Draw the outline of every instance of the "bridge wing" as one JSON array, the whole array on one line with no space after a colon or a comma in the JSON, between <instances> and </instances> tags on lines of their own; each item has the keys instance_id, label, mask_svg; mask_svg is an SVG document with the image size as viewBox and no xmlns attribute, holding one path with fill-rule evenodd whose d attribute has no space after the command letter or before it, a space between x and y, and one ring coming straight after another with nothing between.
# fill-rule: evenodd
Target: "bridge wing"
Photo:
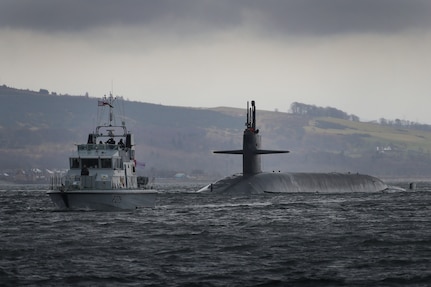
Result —
<instances>
[{"instance_id":1,"label":"bridge wing","mask_svg":"<svg viewBox=\"0 0 431 287\"><path fill-rule=\"evenodd\" d=\"M227 150L223 151L213 151L213 153L224 154L243 154L243 150Z\"/></svg>"},{"instance_id":2,"label":"bridge wing","mask_svg":"<svg viewBox=\"0 0 431 287\"><path fill-rule=\"evenodd\" d=\"M262 150L260 149L255 151L256 154L273 154L284 153L288 153L291 151L283 150Z\"/></svg>"}]
</instances>

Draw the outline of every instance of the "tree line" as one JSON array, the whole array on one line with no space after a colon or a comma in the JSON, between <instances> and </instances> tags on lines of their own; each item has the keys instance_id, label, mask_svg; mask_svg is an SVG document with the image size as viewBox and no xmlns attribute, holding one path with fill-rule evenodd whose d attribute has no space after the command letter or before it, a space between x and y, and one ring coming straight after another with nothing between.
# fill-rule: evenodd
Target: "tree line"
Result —
<instances>
[{"instance_id":1,"label":"tree line","mask_svg":"<svg viewBox=\"0 0 431 287\"><path fill-rule=\"evenodd\" d=\"M310 105L297 102L293 102L290 107L289 112L293 114L300 115L304 115L316 117L329 117L336 118L353 121L359 122L360 120L358 116L352 114L350 115L338 109L331 107L319 107L314 105Z\"/></svg>"},{"instance_id":2,"label":"tree line","mask_svg":"<svg viewBox=\"0 0 431 287\"><path fill-rule=\"evenodd\" d=\"M388 126L398 128L403 128L419 130L426 131L431 131L431 126L427 124L423 124L406 120L394 119L396 120L390 120L383 118L382 117L379 121L380 126L381 125Z\"/></svg>"},{"instance_id":3,"label":"tree line","mask_svg":"<svg viewBox=\"0 0 431 287\"><path fill-rule=\"evenodd\" d=\"M293 102L290 107L289 112L293 114L300 115L316 117L330 117L358 122L361 120L358 116L351 114L350 115L338 109L331 107L320 107L297 102ZM418 123L406 120L394 119L396 120L389 120L382 117L377 123L384 126L388 126L398 128L402 128L419 130L426 131L431 131L431 125Z\"/></svg>"}]
</instances>

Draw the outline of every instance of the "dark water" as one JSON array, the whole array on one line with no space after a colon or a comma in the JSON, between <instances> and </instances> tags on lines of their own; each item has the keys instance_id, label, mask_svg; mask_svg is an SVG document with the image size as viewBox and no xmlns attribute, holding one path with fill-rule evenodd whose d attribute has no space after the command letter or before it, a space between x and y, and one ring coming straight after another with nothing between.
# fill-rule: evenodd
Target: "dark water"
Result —
<instances>
[{"instance_id":1,"label":"dark water","mask_svg":"<svg viewBox=\"0 0 431 287\"><path fill-rule=\"evenodd\" d=\"M195 190L194 186L166 186L170 193L160 195L157 208L126 212L100 212L95 211L63 212L55 210L42 186L0 186L0 286L431 286L431 185L418 184L416 192L396 192L388 193L255 195L250 197L226 198L221 196L184 193L183 190Z\"/></svg>"}]
</instances>

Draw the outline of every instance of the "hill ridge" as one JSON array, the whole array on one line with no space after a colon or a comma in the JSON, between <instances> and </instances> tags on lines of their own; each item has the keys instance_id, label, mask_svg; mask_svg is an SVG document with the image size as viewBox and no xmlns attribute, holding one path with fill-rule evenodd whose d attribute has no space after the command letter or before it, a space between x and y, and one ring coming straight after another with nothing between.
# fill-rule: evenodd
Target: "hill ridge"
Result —
<instances>
[{"instance_id":1,"label":"hill ridge","mask_svg":"<svg viewBox=\"0 0 431 287\"><path fill-rule=\"evenodd\" d=\"M346 119L270 111L258 110L257 125L261 131L263 147L269 149L289 149L291 154L283 156L263 156L263 170L299 171L350 172L367 173L382 177L409 176L428 176L431 165L430 153L431 149L431 135L430 126L415 124L408 122L377 123L363 122ZM216 177L241 171L241 159L237 157L211 154L213 150L241 148L246 110L230 107L198 108L169 106L125 100L125 109L129 129L135 134L137 158L147 164L142 172L148 175L165 176L181 172L197 176ZM50 168L64 168L68 165L67 158L77 143L86 141L86 137L93 127L91 123L97 108L97 98L92 98L87 95L79 96L61 95L42 88L39 92L6 87L4 84L0 89L2 104L0 116L1 155L0 169L31 167Z\"/></svg>"}]
</instances>

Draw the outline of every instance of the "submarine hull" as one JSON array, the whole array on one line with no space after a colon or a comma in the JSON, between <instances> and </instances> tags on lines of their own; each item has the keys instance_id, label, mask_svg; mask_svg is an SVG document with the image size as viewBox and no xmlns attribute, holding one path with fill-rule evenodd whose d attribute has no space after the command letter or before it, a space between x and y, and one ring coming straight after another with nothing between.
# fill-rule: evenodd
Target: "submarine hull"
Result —
<instances>
[{"instance_id":1,"label":"submarine hull","mask_svg":"<svg viewBox=\"0 0 431 287\"><path fill-rule=\"evenodd\" d=\"M256 109L255 102L251 101L251 108L247 105L247 115L246 128L243 134L243 148L240 150L234 150L214 151L214 153L243 155L243 169L242 173L227 177L216 182L208 185L199 190L201 192L213 192L239 194L272 193L289 193L310 192L335 193L358 192L376 192L384 190L388 188L380 179L368 175L344 173L274 173L262 172L260 155L269 154L290 153L286 150L271 150L261 149L261 137L256 126Z\"/></svg>"},{"instance_id":2,"label":"submarine hull","mask_svg":"<svg viewBox=\"0 0 431 287\"><path fill-rule=\"evenodd\" d=\"M245 175L239 174L225 178L206 186L199 190L199 192L216 192L221 193L244 194L275 193L299 193L303 192L334 193L359 192L374 192L383 191L389 187L379 179L370 175L358 174L330 173L268 173L264 172L253 175Z\"/></svg>"}]
</instances>

